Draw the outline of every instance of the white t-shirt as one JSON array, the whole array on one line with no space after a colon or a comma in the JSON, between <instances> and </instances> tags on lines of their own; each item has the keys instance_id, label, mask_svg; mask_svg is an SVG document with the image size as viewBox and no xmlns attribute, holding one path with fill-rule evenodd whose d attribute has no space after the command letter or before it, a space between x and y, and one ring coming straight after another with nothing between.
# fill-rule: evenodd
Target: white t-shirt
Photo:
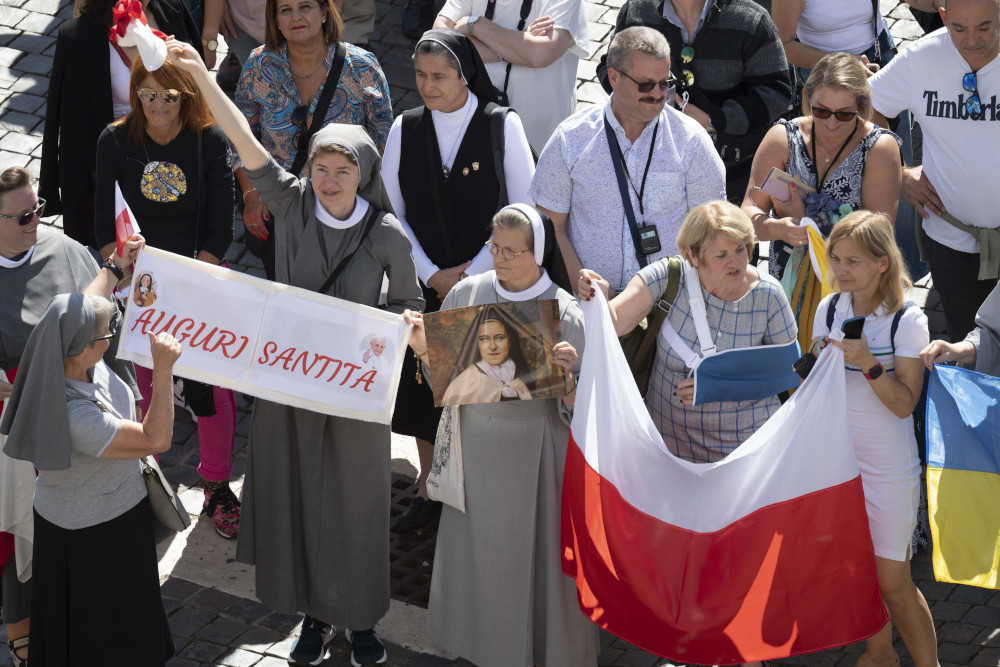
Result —
<instances>
[{"instance_id":1,"label":"white t-shirt","mask_svg":"<svg viewBox=\"0 0 1000 667\"><path fill-rule=\"evenodd\" d=\"M1000 147L1000 109L997 97L1000 92L1000 58L995 59L977 72L978 88L984 112L979 121L968 116L965 106L969 93L963 89L963 76L972 70L955 47L946 29L942 28L919 40L895 57L888 66L869 79L874 107L886 117L892 117L909 108L923 129L923 169L948 212L965 224L989 228L1000 227L1000 190L993 183ZM938 242L960 252L979 253L979 242L932 213L922 225L926 234Z\"/></svg>"},{"instance_id":2,"label":"white t-shirt","mask_svg":"<svg viewBox=\"0 0 1000 667\"><path fill-rule=\"evenodd\" d=\"M399 184L402 115L395 119L388 137L382 161L381 172L385 190L391 202L396 216L410 240L418 277L425 284L441 268L434 264L420 244L407 220L406 207ZM527 191L535 171L534 161L518 113L509 113L505 115L504 134L504 165L508 202L530 204ZM463 108L450 113L431 111L443 167L451 168L462 140L479 102L477 96L470 92ZM464 271L468 275L476 275L493 269L492 256L486 246L473 258L464 258L474 262Z\"/></svg>"},{"instance_id":3,"label":"white t-shirt","mask_svg":"<svg viewBox=\"0 0 1000 667\"><path fill-rule=\"evenodd\" d=\"M126 66L112 43L108 41L108 46L110 50L110 74L112 93L113 114L116 119L128 114L131 110L130 97L130 69Z\"/></svg>"},{"instance_id":4,"label":"white t-shirt","mask_svg":"<svg viewBox=\"0 0 1000 667\"><path fill-rule=\"evenodd\" d=\"M885 470L908 469L918 464L916 446L911 414L901 420L882 403L863 374L863 370L845 363L848 414L855 439L855 451L869 463L874 462ZM886 316L882 307L865 319L863 334L867 337L870 350L887 373L895 377L895 357L919 358L919 353L929 342L927 318L920 307L910 306L901 316L894 340L890 335L895 313ZM848 292L839 298L832 327L839 331L844 321L855 316L851 296ZM831 330L826 326L827 310L832 298L831 294L820 302L816 312L813 330L813 337L826 336Z\"/></svg>"},{"instance_id":5,"label":"white t-shirt","mask_svg":"<svg viewBox=\"0 0 1000 667\"><path fill-rule=\"evenodd\" d=\"M568 30L573 39L573 45L557 60L544 69L513 65L507 91L510 103L522 118L526 135L531 145L539 154L559 123L576 111L576 77L579 58L588 56L589 43L587 22L582 0L535 0L526 21L525 29L539 16L550 16L555 22L555 28ZM488 0L447 0L439 14L453 21L473 15L485 15ZM520 20L521 0L498 0L493 21L503 28L515 30ZM498 61L486 62L486 68L492 82L499 91L503 89L507 65Z\"/></svg>"},{"instance_id":6,"label":"white t-shirt","mask_svg":"<svg viewBox=\"0 0 1000 667\"><path fill-rule=\"evenodd\" d=\"M802 44L824 52L833 52L844 51L857 55L863 53L874 44L877 36L885 28L880 11L877 17L877 32L875 21L876 17L870 0L806 0L797 25L796 37Z\"/></svg>"}]
</instances>

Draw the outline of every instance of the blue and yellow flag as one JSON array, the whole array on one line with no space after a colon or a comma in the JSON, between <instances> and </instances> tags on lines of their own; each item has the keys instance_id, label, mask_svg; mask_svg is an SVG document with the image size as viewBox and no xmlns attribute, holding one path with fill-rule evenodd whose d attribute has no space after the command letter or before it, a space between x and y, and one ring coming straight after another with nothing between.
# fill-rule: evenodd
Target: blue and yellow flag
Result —
<instances>
[{"instance_id":1,"label":"blue and yellow flag","mask_svg":"<svg viewBox=\"0 0 1000 667\"><path fill-rule=\"evenodd\" d=\"M1000 587L998 568L1000 561L1000 378L950 366L936 366L930 377L927 406L927 474L928 510L933 539L933 567L937 580L995 589Z\"/></svg>"}]
</instances>

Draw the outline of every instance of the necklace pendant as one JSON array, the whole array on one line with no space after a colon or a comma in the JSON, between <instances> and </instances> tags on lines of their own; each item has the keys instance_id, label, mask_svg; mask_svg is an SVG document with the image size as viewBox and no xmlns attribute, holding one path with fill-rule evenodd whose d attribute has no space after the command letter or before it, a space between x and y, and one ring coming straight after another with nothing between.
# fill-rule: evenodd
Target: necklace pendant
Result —
<instances>
[{"instance_id":1,"label":"necklace pendant","mask_svg":"<svg viewBox=\"0 0 1000 667\"><path fill-rule=\"evenodd\" d=\"M447 179L450 175L451 171L449 167L443 167L442 171L443 171L444 178Z\"/></svg>"},{"instance_id":2,"label":"necklace pendant","mask_svg":"<svg viewBox=\"0 0 1000 667\"><path fill-rule=\"evenodd\" d=\"M825 163L830 163L831 159L830 157L826 157L825 159Z\"/></svg>"}]
</instances>

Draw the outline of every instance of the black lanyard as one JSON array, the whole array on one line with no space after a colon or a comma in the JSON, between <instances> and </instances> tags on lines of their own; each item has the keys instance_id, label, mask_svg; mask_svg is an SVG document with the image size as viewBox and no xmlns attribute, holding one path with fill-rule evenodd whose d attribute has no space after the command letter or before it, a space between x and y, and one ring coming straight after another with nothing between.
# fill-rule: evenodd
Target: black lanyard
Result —
<instances>
[{"instance_id":1,"label":"black lanyard","mask_svg":"<svg viewBox=\"0 0 1000 667\"><path fill-rule=\"evenodd\" d=\"M857 131L859 124L856 119L854 128L851 133L843 143L838 151L831 161L824 176L824 180L820 181L818 172L817 151L817 145L815 137L815 128L816 118L812 120L811 132L812 154L812 164L817 183L816 188L816 192L821 192L823 184L829 176L842 152L854 137Z\"/></svg>"},{"instance_id":2,"label":"black lanyard","mask_svg":"<svg viewBox=\"0 0 1000 667\"><path fill-rule=\"evenodd\" d=\"M624 210L635 249L636 258L641 268L648 264L648 259L643 251L637 223L635 218L630 196L625 184L627 180L634 192L634 187L630 177L626 178L627 172L624 157L610 122L606 108L604 123L613 165L618 183ZM638 195L639 199L640 213L644 215L642 201L646 179L654 149L658 129L659 117L652 138L642 181Z\"/></svg>"}]
</instances>

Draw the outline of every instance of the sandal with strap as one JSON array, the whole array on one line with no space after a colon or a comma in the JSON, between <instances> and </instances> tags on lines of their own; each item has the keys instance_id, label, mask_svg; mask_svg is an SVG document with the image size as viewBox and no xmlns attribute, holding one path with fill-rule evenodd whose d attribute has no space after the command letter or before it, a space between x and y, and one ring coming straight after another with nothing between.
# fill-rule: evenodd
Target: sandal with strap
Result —
<instances>
[{"instance_id":1,"label":"sandal with strap","mask_svg":"<svg viewBox=\"0 0 1000 667\"><path fill-rule=\"evenodd\" d=\"M854 667L898 667L900 664L900 658L895 652L889 657L879 661L872 659L867 653L863 653Z\"/></svg>"},{"instance_id":2,"label":"sandal with strap","mask_svg":"<svg viewBox=\"0 0 1000 667\"><path fill-rule=\"evenodd\" d=\"M29 659L25 657L20 656L19 652L23 650L27 650L29 646L29 636L24 636L8 642L9 649L13 667L28 667L29 663Z\"/></svg>"},{"instance_id":3,"label":"sandal with strap","mask_svg":"<svg viewBox=\"0 0 1000 667\"><path fill-rule=\"evenodd\" d=\"M202 484L205 496L203 507L203 513L212 518L215 524L216 532L224 538L233 539L238 535L241 504L232 491L227 481L215 481L203 480Z\"/></svg>"}]
</instances>

